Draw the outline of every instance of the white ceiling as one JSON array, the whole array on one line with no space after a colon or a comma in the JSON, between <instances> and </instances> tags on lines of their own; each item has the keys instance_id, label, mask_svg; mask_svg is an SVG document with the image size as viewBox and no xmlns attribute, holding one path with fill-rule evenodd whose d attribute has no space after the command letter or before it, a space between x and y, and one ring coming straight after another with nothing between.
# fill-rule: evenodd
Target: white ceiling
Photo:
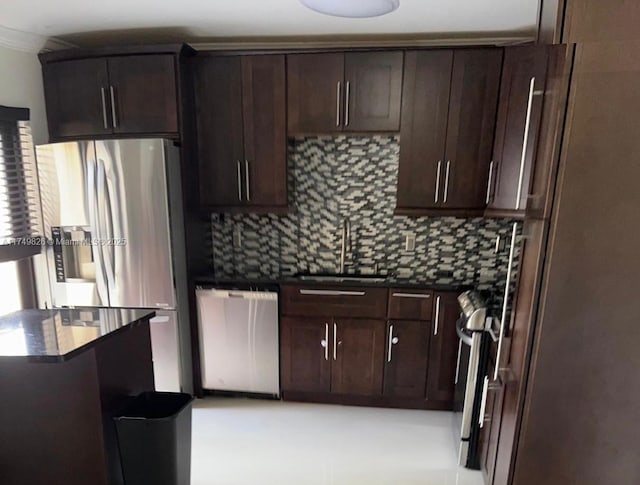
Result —
<instances>
[{"instance_id":1,"label":"white ceiling","mask_svg":"<svg viewBox=\"0 0 640 485\"><path fill-rule=\"evenodd\" d=\"M116 30L147 29L178 33L185 36L185 40L194 40L198 38L288 36L411 34L470 34L495 33L527 35L534 33L539 0L401 0L400 7L396 12L383 17L368 19L342 19L316 13L305 8L296 0L0 0L0 24L8 28L45 36L64 37L72 34Z\"/></svg>"}]
</instances>

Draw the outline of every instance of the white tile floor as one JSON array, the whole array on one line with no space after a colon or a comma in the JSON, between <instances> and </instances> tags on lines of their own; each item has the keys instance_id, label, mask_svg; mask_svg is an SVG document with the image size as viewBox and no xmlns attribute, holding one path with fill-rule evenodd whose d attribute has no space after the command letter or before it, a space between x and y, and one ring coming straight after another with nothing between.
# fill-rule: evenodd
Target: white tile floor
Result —
<instances>
[{"instance_id":1,"label":"white tile floor","mask_svg":"<svg viewBox=\"0 0 640 485\"><path fill-rule=\"evenodd\" d=\"M399 410L241 399L210 398L194 402L193 415L192 485L483 485L481 473L456 467L457 450L454 444L451 413L444 412Z\"/></svg>"}]
</instances>

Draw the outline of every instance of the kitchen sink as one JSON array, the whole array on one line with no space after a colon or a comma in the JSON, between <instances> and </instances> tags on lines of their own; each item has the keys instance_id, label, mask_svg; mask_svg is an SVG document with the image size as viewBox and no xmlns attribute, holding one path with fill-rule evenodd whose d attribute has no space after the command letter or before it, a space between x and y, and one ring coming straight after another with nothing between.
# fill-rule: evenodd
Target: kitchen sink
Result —
<instances>
[{"instance_id":1,"label":"kitchen sink","mask_svg":"<svg viewBox=\"0 0 640 485\"><path fill-rule=\"evenodd\" d=\"M343 274L321 273L314 274L310 273L299 273L295 277L303 281L329 282L331 283L348 282L371 283L381 283L386 281L388 275L382 274Z\"/></svg>"}]
</instances>

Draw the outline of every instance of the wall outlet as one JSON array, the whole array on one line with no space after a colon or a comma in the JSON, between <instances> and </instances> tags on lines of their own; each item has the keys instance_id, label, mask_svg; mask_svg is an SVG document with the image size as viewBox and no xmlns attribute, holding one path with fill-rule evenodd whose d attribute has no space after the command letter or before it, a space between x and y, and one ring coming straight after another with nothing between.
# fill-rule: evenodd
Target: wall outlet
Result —
<instances>
[{"instance_id":1,"label":"wall outlet","mask_svg":"<svg viewBox=\"0 0 640 485\"><path fill-rule=\"evenodd\" d=\"M242 246L242 232L241 227L242 226L238 225L234 227L233 236L233 246L237 248L241 248Z\"/></svg>"},{"instance_id":2,"label":"wall outlet","mask_svg":"<svg viewBox=\"0 0 640 485\"><path fill-rule=\"evenodd\" d=\"M405 236L405 251L407 252L411 252L415 251L416 241L416 235L413 233L406 233Z\"/></svg>"}]
</instances>

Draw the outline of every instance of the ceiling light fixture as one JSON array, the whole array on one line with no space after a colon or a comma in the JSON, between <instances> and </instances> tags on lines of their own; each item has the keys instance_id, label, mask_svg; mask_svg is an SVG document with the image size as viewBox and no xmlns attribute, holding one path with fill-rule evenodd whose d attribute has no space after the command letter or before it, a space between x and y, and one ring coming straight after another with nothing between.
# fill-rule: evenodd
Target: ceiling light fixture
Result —
<instances>
[{"instance_id":1,"label":"ceiling light fixture","mask_svg":"<svg viewBox=\"0 0 640 485\"><path fill-rule=\"evenodd\" d=\"M399 6L399 0L300 0L303 5L317 12L334 16L352 18L364 18L381 16L395 11Z\"/></svg>"}]
</instances>

